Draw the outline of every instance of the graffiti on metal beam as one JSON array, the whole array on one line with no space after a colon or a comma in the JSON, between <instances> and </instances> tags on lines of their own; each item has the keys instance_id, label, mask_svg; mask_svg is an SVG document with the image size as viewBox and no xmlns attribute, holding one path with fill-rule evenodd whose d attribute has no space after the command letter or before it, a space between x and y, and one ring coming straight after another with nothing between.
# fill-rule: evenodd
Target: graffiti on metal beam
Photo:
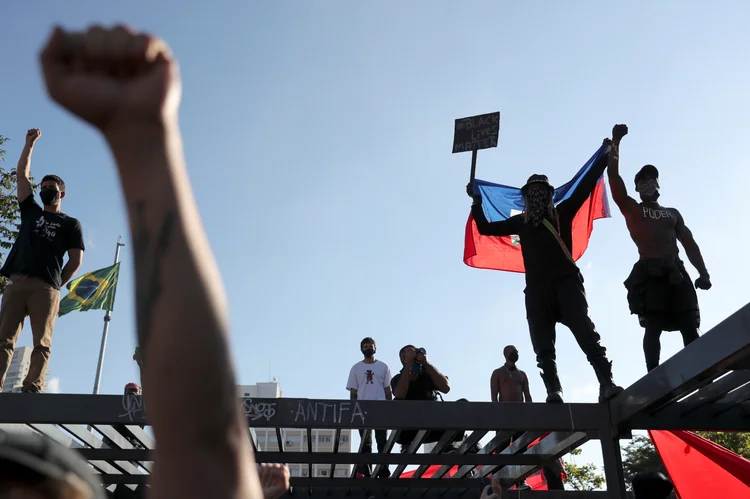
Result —
<instances>
[{"instance_id":1,"label":"graffiti on metal beam","mask_svg":"<svg viewBox=\"0 0 750 499\"><path fill-rule=\"evenodd\" d=\"M145 418L146 412L145 399L140 395L125 393L122 399L122 405L125 412L118 417L128 417L131 422L142 412Z\"/></svg>"},{"instance_id":2,"label":"graffiti on metal beam","mask_svg":"<svg viewBox=\"0 0 750 499\"><path fill-rule=\"evenodd\" d=\"M361 425L365 423L365 414L357 402L353 403L349 402L327 403L311 401L306 403L299 401L295 417L295 423L302 422L312 422L320 424L330 423L340 424L346 422L344 418L349 419L348 423L354 423L355 419L359 417Z\"/></svg>"},{"instance_id":3,"label":"graffiti on metal beam","mask_svg":"<svg viewBox=\"0 0 750 499\"><path fill-rule=\"evenodd\" d=\"M276 413L276 403L257 402L255 403L249 398L243 400L242 405L244 414L249 420L254 421L264 418L268 422Z\"/></svg>"}]
</instances>

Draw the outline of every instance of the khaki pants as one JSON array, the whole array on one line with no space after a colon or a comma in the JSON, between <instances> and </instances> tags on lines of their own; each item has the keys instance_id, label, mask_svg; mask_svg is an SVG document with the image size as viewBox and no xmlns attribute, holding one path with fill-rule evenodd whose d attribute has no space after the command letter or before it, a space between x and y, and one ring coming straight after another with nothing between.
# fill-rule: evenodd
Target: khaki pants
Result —
<instances>
[{"instance_id":1,"label":"khaki pants","mask_svg":"<svg viewBox=\"0 0 750 499\"><path fill-rule=\"evenodd\" d=\"M26 316L29 316L32 330L34 348L30 360L29 372L23 383L23 391L41 392L50 356L51 339L59 308L60 291L38 278L13 273L4 291L0 308L0 392L13 355L15 344L22 329Z\"/></svg>"}]
</instances>

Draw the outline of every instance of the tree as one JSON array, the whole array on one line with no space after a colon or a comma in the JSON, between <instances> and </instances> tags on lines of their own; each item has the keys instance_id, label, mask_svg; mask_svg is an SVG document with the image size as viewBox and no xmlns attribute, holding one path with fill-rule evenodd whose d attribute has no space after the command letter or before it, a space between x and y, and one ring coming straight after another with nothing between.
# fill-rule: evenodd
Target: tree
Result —
<instances>
[{"instance_id":1,"label":"tree","mask_svg":"<svg viewBox=\"0 0 750 499\"><path fill-rule=\"evenodd\" d=\"M15 169L7 170L0 166L0 264L1 266L6 256L5 252L10 249L17 236L20 222L20 216L16 194L16 173ZM9 140L0 134L0 163L4 162L4 158L6 151L1 147ZM0 276L0 294L4 291L7 280L4 276ZM34 188L33 179L32 180L32 189Z\"/></svg>"},{"instance_id":2,"label":"tree","mask_svg":"<svg viewBox=\"0 0 750 499\"><path fill-rule=\"evenodd\" d=\"M649 437L644 435L636 435L624 450L623 467L626 484L629 488L633 476L637 473L643 471L659 471L666 474L664 466ZM700 436L750 460L750 433L736 432L695 432Z\"/></svg>"},{"instance_id":3,"label":"tree","mask_svg":"<svg viewBox=\"0 0 750 499\"><path fill-rule=\"evenodd\" d=\"M566 483L575 490L582 491L591 491L601 489L605 482L605 477L598 472L598 468L592 463L581 465L577 465L564 460L564 469L566 476ZM581 449L575 449L569 454L576 456L581 455Z\"/></svg>"}]
</instances>

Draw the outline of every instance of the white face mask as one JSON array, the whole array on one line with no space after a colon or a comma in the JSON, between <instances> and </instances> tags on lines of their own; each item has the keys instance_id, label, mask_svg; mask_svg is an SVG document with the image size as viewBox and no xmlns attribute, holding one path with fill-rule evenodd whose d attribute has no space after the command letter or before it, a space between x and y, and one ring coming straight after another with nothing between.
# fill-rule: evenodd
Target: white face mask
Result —
<instances>
[{"instance_id":1,"label":"white face mask","mask_svg":"<svg viewBox=\"0 0 750 499\"><path fill-rule=\"evenodd\" d=\"M645 201L655 201L660 197L658 180L654 179L648 179L639 184L638 191L642 200Z\"/></svg>"}]
</instances>

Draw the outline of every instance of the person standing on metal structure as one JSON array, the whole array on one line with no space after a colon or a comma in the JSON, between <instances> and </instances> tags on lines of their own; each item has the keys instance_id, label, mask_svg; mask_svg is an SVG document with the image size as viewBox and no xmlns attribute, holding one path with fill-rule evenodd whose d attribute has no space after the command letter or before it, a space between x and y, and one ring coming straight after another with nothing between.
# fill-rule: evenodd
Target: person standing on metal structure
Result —
<instances>
[{"instance_id":1,"label":"person standing on metal structure","mask_svg":"<svg viewBox=\"0 0 750 499\"><path fill-rule=\"evenodd\" d=\"M392 391L390 383L392 378L390 368L386 363L375 359L376 343L372 337L365 337L360 344L360 350L365 358L353 366L350 371L346 387L352 400L369 400L388 401L392 400ZM359 435L363 440L362 453L372 453L372 430L359 429ZM379 454L385 451L387 440L387 430L382 428L374 430ZM371 477L370 464L358 466L358 472L365 477ZM378 478L388 478L390 474L388 465L384 463L378 474Z\"/></svg>"},{"instance_id":2,"label":"person standing on metal structure","mask_svg":"<svg viewBox=\"0 0 750 499\"><path fill-rule=\"evenodd\" d=\"M600 336L588 314L588 305L581 273L571 254L572 242L572 222L579 210L594 190L607 165L606 156L602 156L582 177L567 199L555 206L553 199L554 188L550 184L546 175L533 174L521 190L525 203L524 212L501 221L489 222L482 209L482 197L475 193L472 182L467 187L467 192L473 199L472 214L480 234L488 236L504 236L517 235L520 241L525 269L526 287L524 291L527 317L532 344L546 389L548 403L563 403L562 390L556 363L556 323L562 323L569 328L594 370L600 384L599 402L604 402L623 391L612 380L612 363L606 358L606 348L600 344Z\"/></svg>"},{"instance_id":3,"label":"person standing on metal structure","mask_svg":"<svg viewBox=\"0 0 750 499\"><path fill-rule=\"evenodd\" d=\"M41 393L51 353L52 336L59 309L61 287L67 283L81 266L85 246L80 221L61 212L61 202L65 195L65 182L55 174L42 177L40 195L43 206L35 202L30 177L31 157L36 142L41 135L40 129L29 129L26 136L26 142L19 159L16 172L17 192L21 222L19 232L0 274L8 278L0 309L0 392L12 358L16 342L26 317L29 316L34 344L28 374L23 382L22 393ZM68 262L63 265L66 252L68 256Z\"/></svg>"},{"instance_id":4,"label":"person standing on metal structure","mask_svg":"<svg viewBox=\"0 0 750 499\"><path fill-rule=\"evenodd\" d=\"M647 370L651 371L659 365L660 349L660 337L663 331L681 331L684 347L699 338L700 314L696 289L711 289L711 281L699 248L679 211L659 204L659 171L652 165L644 165L634 177L635 188L641 199L640 203L628 195L625 184L619 172L619 147L621 139L628 133L627 127L616 128L613 134L613 144L609 159L608 174L613 199L624 216L629 233L639 252L639 258L624 284L628 292L627 297L631 313L638 316L640 325L644 328L643 346ZM681 243L690 262L699 271L699 276L693 283L680 257L677 241Z\"/></svg>"}]
</instances>

